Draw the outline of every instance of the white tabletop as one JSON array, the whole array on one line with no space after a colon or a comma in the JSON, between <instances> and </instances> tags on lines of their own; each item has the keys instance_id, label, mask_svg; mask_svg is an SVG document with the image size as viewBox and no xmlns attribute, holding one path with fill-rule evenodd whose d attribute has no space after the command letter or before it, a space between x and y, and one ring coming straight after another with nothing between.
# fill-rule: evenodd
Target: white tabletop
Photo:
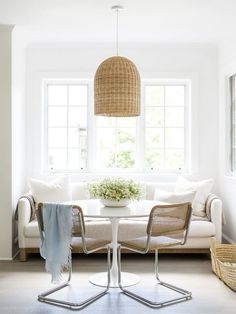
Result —
<instances>
[{"instance_id":1,"label":"white tabletop","mask_svg":"<svg viewBox=\"0 0 236 314\"><path fill-rule=\"evenodd\" d=\"M151 200L145 200L135 201L131 202L128 206L124 207L104 207L98 199L91 199L87 200L81 200L70 202L70 204L74 205L78 205L82 208L84 216L88 217L99 218L121 218L142 217L148 217L153 206L158 205L165 204L167 203L163 203Z\"/></svg>"}]
</instances>

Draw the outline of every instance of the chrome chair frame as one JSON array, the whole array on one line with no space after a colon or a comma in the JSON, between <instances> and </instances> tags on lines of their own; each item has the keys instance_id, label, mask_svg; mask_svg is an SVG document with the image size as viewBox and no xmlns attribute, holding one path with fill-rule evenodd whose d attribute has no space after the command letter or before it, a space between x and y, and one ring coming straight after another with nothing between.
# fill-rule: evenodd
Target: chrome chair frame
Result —
<instances>
[{"instance_id":1,"label":"chrome chair frame","mask_svg":"<svg viewBox=\"0 0 236 314\"><path fill-rule=\"evenodd\" d=\"M70 285L72 274L72 261L70 261L68 272L68 277L66 281L59 285L38 295L38 301L47 303L55 305L73 310L80 310L105 295L108 291L110 287L110 280L111 258L111 251L110 244L92 249L93 250L88 250L86 244L85 227L82 209L78 205L73 205L72 208L78 210L79 220L80 224L81 232L80 236L82 241L82 248L85 254L89 254L98 251L102 249L107 249L107 272L108 276L107 285L102 291L80 302L71 302L48 297L52 294ZM43 240L44 235L43 234L43 224L42 213L43 203L39 203L36 213L38 220L42 222L42 226L39 228L41 240Z\"/></svg>"},{"instance_id":2,"label":"chrome chair frame","mask_svg":"<svg viewBox=\"0 0 236 314\"><path fill-rule=\"evenodd\" d=\"M176 303L189 300L193 297L191 292L173 285L163 281L160 278L158 270L158 249L155 249L155 276L158 284L176 292L178 292L181 296L174 298L161 302L155 302L139 295L123 287L121 281L121 250L122 248L133 251L138 253L145 254L149 251L149 245L151 238L151 234L148 234L147 237L146 247L142 250L131 248L124 245L118 245L118 281L119 287L123 293L132 298L150 307L154 308L158 308ZM186 242L191 218L192 208L190 203L186 203L188 206L188 213L186 219L187 222L182 241L174 245L179 245L184 245ZM170 207L173 205L166 205L163 207ZM153 207L153 209L158 207L158 205ZM179 204L174 204L173 207L177 205ZM150 224L150 217L149 222ZM164 206L159 206L162 207Z\"/></svg>"}]
</instances>

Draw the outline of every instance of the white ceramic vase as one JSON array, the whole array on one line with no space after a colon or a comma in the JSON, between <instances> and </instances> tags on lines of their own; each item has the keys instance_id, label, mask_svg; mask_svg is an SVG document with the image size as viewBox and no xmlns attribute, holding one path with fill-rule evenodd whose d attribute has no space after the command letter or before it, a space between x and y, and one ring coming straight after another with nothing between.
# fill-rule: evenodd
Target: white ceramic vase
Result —
<instances>
[{"instance_id":1,"label":"white ceramic vase","mask_svg":"<svg viewBox=\"0 0 236 314\"><path fill-rule=\"evenodd\" d=\"M122 199L118 201L114 200L102 199L100 199L101 203L105 206L110 207L123 207L127 206L130 202L130 199Z\"/></svg>"}]
</instances>

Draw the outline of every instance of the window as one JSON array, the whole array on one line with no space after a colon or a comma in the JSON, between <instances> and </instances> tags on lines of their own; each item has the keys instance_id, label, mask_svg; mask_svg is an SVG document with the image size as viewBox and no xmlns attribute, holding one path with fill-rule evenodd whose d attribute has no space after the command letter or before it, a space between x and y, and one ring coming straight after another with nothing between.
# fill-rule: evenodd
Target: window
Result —
<instances>
[{"instance_id":1,"label":"window","mask_svg":"<svg viewBox=\"0 0 236 314\"><path fill-rule=\"evenodd\" d=\"M97 152L98 162L99 168L135 168L136 139L136 124L137 118L134 117L126 118L97 117Z\"/></svg>"},{"instance_id":2,"label":"window","mask_svg":"<svg viewBox=\"0 0 236 314\"><path fill-rule=\"evenodd\" d=\"M137 117L118 118L110 117L94 117L93 113L88 109L94 107L88 95L93 88L91 80L86 83L71 83L66 81L62 83L47 81L44 89L45 97L45 105L44 168L47 171L77 172L83 170L121 170L144 171L173 172L186 171L188 167L188 158L189 152L187 136L189 131L188 122L188 106L189 84L185 81L174 80L148 84L148 81L142 83L143 96L141 116Z\"/></svg>"},{"instance_id":3,"label":"window","mask_svg":"<svg viewBox=\"0 0 236 314\"><path fill-rule=\"evenodd\" d=\"M231 171L235 173L236 171L236 74L229 78L230 82L230 96L231 116L231 159Z\"/></svg>"},{"instance_id":4,"label":"window","mask_svg":"<svg viewBox=\"0 0 236 314\"><path fill-rule=\"evenodd\" d=\"M146 85L145 88L145 164L147 168L169 170L179 170L183 169L185 162L185 85Z\"/></svg>"},{"instance_id":5,"label":"window","mask_svg":"<svg viewBox=\"0 0 236 314\"><path fill-rule=\"evenodd\" d=\"M47 148L45 149L46 161L46 170L57 171L85 169L87 161L87 119L88 85L74 85L46 84L46 101L47 105L46 109L47 119L46 118L47 126L45 134L45 141L47 144Z\"/></svg>"}]
</instances>

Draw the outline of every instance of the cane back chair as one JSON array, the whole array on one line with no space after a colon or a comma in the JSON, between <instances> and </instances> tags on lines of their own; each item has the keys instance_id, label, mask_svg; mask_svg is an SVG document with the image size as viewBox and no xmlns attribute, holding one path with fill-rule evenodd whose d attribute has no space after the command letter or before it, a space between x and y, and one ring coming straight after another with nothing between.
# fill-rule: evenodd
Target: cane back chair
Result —
<instances>
[{"instance_id":1,"label":"cane back chair","mask_svg":"<svg viewBox=\"0 0 236 314\"><path fill-rule=\"evenodd\" d=\"M190 203L181 203L183 204L163 205L157 205L152 208L147 225L146 232L146 236L127 240L125 241L119 242L118 253L118 279L120 288L126 295L151 307L156 308L175 303L191 299L192 295L189 291L177 287L173 285L160 280L158 272L158 249L171 246L182 245L186 243L191 216L192 209ZM122 248L139 253L144 254L151 250L155 250L155 273L158 284L167 288L175 291L178 293L178 297L173 298L163 301L150 300L123 287L121 283L121 250Z\"/></svg>"},{"instance_id":2,"label":"cane back chair","mask_svg":"<svg viewBox=\"0 0 236 314\"><path fill-rule=\"evenodd\" d=\"M110 241L104 240L99 240L91 238L86 238L86 227L84 219L83 212L81 207L76 205L71 206L72 212L72 219L73 223L72 232L72 236L71 249L75 251L84 252L85 254L89 254L103 249L107 249L107 273L108 279L106 288L100 292L80 302L70 302L65 300L57 299L48 296L70 285L72 274L72 261L70 261L68 271L68 277L66 281L56 287L49 290L38 295L38 299L39 301L56 305L74 310L79 310L83 308L106 294L108 292L110 285L110 259ZM43 208L43 203L40 203L36 212L40 234L41 240L43 242L45 234L44 231Z\"/></svg>"}]
</instances>

